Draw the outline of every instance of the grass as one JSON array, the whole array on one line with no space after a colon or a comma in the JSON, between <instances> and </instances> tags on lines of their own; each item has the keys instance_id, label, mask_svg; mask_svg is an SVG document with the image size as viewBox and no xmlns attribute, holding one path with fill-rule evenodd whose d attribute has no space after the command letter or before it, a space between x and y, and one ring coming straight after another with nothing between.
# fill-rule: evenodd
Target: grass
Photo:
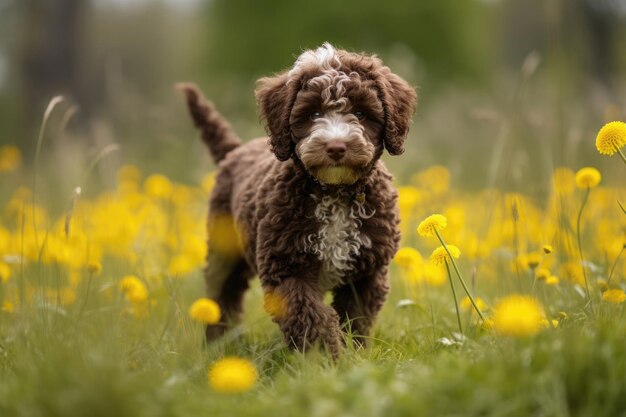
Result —
<instances>
[{"instance_id":1,"label":"grass","mask_svg":"<svg viewBox=\"0 0 626 417\"><path fill-rule=\"evenodd\" d=\"M259 288L252 289L251 311L241 333L227 341L204 348L200 343L201 329L184 318L178 323L171 316L185 304L184 288L178 288L163 311L143 321L120 315L121 305L103 306L91 302L85 315L78 320L76 308L65 310L46 304L34 305L27 310L2 319L0 337L0 416L88 416L291 415L347 415L370 416L404 415L523 416L619 416L626 410L626 347L623 342L626 322L622 306L603 305L598 318L573 317L557 329L550 329L528 340L502 339L477 329L463 343L448 345L439 340L454 324L454 313L444 314L434 335L414 308L399 308L389 305L375 332L371 350L349 351L334 365L320 352L292 353L284 348L277 331L259 311ZM260 372L260 379L253 390L239 395L224 395L213 392L206 382L206 368L213 361L225 355L237 355L253 359Z\"/></svg>"}]
</instances>

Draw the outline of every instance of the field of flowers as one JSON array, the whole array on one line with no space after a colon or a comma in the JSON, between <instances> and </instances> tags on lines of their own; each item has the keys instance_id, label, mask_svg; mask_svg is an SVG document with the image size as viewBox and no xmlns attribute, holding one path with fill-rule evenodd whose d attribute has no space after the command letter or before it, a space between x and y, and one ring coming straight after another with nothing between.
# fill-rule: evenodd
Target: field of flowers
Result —
<instances>
[{"instance_id":1,"label":"field of flowers","mask_svg":"<svg viewBox=\"0 0 626 417\"><path fill-rule=\"evenodd\" d=\"M626 416L626 316L624 312L626 281L626 185L606 187L597 168L555 168L547 198L487 189L472 193L452 187L449 169L436 165L415 172L406 184L398 184L403 240L391 271L392 292L374 331L370 349L355 351L349 346L337 364L321 352L291 353L283 345L279 333L263 309L262 293L256 282L247 296L245 322L222 341L205 347L202 343L203 324L219 320L219 309L212 300L202 299L206 201L214 183L214 173L207 174L198 184L180 184L159 173L145 173L135 165L123 165L117 172L117 188L104 190L94 198L85 198L77 187L62 213L52 214L37 193L46 181L23 172L20 148L9 146L0 148L0 173L3 195L0 234L0 416L88 416L289 415L466 415ZM626 124L614 123L598 136L598 151L615 155L610 161L617 165L626 139Z\"/></svg>"}]
</instances>

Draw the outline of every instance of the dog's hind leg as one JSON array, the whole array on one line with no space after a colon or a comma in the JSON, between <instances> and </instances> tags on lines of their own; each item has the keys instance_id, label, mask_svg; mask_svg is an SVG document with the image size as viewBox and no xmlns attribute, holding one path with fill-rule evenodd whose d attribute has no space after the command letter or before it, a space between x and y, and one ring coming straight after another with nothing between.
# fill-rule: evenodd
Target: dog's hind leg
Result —
<instances>
[{"instance_id":1,"label":"dog's hind leg","mask_svg":"<svg viewBox=\"0 0 626 417\"><path fill-rule=\"evenodd\" d=\"M208 249L204 273L208 297L214 300L219 304L222 314L220 322L214 325L208 325L206 329L206 340L211 341L222 335L230 328L239 321L243 310L243 296L248 287L248 281L252 278L253 273L244 259L241 229L237 225L231 213L230 206L230 201L232 186L231 174L227 170L223 170L218 173L215 186L211 196L209 214L207 225L208 241Z\"/></svg>"},{"instance_id":2,"label":"dog's hind leg","mask_svg":"<svg viewBox=\"0 0 626 417\"><path fill-rule=\"evenodd\" d=\"M249 286L249 281L254 275L243 258L238 258L226 256L222 253L216 252L210 248L207 258L207 266L205 269L205 277L208 297L214 300L219 304L221 311L221 317L220 322L214 325L208 325L206 328L206 340L210 341L220 337L229 329L240 321L241 316L243 312L243 297L245 292Z\"/></svg>"}]
</instances>

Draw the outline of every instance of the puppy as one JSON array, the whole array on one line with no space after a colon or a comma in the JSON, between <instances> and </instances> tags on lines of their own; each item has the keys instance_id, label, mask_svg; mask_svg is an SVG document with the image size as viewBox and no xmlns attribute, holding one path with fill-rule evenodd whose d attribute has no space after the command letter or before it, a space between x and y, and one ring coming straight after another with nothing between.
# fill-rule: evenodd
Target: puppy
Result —
<instances>
[{"instance_id":1,"label":"puppy","mask_svg":"<svg viewBox=\"0 0 626 417\"><path fill-rule=\"evenodd\" d=\"M289 347L303 351L313 344L319 344L337 358L344 343L341 330L350 331L356 344L363 345L388 292L388 265L397 250L400 234L398 229L397 194L391 185L392 177L379 159L385 148L391 155L401 154L416 105L416 91L383 64L377 57L339 50L327 43L316 49L303 52L291 68L275 76L259 79L256 94L261 118L269 136L243 144L220 115L194 85L178 85L185 93L192 118L219 169L211 197L208 221L208 252L205 273L208 296L219 303L223 315L219 325L209 325L206 330L207 341L217 338L238 321L242 313L243 296L253 275L259 275L264 293L264 306L278 325ZM326 305L322 299L328 290L333 294L332 306Z\"/></svg>"}]
</instances>

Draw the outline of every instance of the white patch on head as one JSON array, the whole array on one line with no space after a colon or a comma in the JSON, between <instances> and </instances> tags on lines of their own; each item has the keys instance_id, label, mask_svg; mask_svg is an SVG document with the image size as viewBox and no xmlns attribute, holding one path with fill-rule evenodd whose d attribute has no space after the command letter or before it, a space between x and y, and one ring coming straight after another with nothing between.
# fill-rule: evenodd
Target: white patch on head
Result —
<instances>
[{"instance_id":1,"label":"white patch on head","mask_svg":"<svg viewBox=\"0 0 626 417\"><path fill-rule=\"evenodd\" d=\"M298 154L306 169L311 169L316 178L325 184L351 184L358 180L364 167L369 164L375 152L374 145L366 139L364 126L360 124L356 116L352 114L344 114L334 111L316 119L307 136L303 138L298 150ZM346 157L338 161L334 161L325 156L324 145L336 141L346 143Z\"/></svg>"},{"instance_id":2,"label":"white patch on head","mask_svg":"<svg viewBox=\"0 0 626 417\"><path fill-rule=\"evenodd\" d=\"M354 262L362 247L371 248L371 241L369 237L361 233L360 229L363 219L373 216L374 212L368 214L363 203L354 199L350 204L345 196L331 196L327 195L319 199L315 197L318 201L315 211L315 216L321 225L318 232L307 236L305 244L306 250L316 255L321 262L321 267L318 282L319 288L323 291L328 291L345 283L344 276L354 268Z\"/></svg>"},{"instance_id":3,"label":"white patch on head","mask_svg":"<svg viewBox=\"0 0 626 417\"><path fill-rule=\"evenodd\" d=\"M315 50L308 50L302 53L297 59L289 74L290 77L303 66L314 64L320 65L325 70L332 69L336 69L340 67L341 63L337 55L337 51L330 43L326 42Z\"/></svg>"},{"instance_id":4,"label":"white patch on head","mask_svg":"<svg viewBox=\"0 0 626 417\"><path fill-rule=\"evenodd\" d=\"M318 140L325 142L336 140L346 141L356 140L366 142L364 138L364 127L359 123L357 118L351 114L342 114L338 112L332 112L315 120L309 135L305 140L308 142Z\"/></svg>"}]
</instances>

